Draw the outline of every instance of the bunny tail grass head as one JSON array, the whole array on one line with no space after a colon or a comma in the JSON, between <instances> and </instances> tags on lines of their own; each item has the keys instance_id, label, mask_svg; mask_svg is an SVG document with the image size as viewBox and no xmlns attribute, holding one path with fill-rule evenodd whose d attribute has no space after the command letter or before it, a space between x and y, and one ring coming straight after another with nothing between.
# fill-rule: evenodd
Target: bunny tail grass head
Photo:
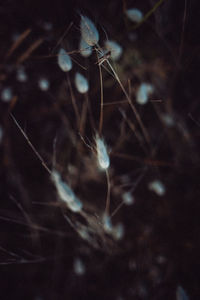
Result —
<instances>
[{"instance_id":1,"label":"bunny tail grass head","mask_svg":"<svg viewBox=\"0 0 200 300\"><path fill-rule=\"evenodd\" d=\"M83 206L81 201L77 198L73 191L68 184L63 181L62 180L60 174L55 170L52 171L52 177L51 175L52 181L53 181L57 191L59 197L61 201L65 202L68 208L72 211L77 213L81 211Z\"/></svg>"},{"instance_id":2,"label":"bunny tail grass head","mask_svg":"<svg viewBox=\"0 0 200 300\"><path fill-rule=\"evenodd\" d=\"M98 44L99 40L99 34L97 29L93 22L87 17L82 15L81 16L81 24L80 22L81 35L83 39L89 46L93 46L97 44Z\"/></svg>"},{"instance_id":3,"label":"bunny tail grass head","mask_svg":"<svg viewBox=\"0 0 200 300\"><path fill-rule=\"evenodd\" d=\"M72 62L70 57L67 53L62 47L59 51L58 56L58 64L61 70L65 72L67 72L71 70L72 68Z\"/></svg>"},{"instance_id":4,"label":"bunny tail grass head","mask_svg":"<svg viewBox=\"0 0 200 300\"><path fill-rule=\"evenodd\" d=\"M105 170L109 168L110 164L110 159L107 151L106 146L103 140L104 139L101 139L97 134L96 136L96 143L97 157L98 163L100 167L100 168Z\"/></svg>"},{"instance_id":5,"label":"bunny tail grass head","mask_svg":"<svg viewBox=\"0 0 200 300\"><path fill-rule=\"evenodd\" d=\"M87 92L88 92L89 88L89 84L87 79L81 74L78 71L75 75L75 85L78 91L78 92L83 94Z\"/></svg>"},{"instance_id":6,"label":"bunny tail grass head","mask_svg":"<svg viewBox=\"0 0 200 300\"><path fill-rule=\"evenodd\" d=\"M82 56L87 58L88 57L92 54L92 47L86 43L84 39L81 37L79 45L79 49L80 53Z\"/></svg>"}]
</instances>

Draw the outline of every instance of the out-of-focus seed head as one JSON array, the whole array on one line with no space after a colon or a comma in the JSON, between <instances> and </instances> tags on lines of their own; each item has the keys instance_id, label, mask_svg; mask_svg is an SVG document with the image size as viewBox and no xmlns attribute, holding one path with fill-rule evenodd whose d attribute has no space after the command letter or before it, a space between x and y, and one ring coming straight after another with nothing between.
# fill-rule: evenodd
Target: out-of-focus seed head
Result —
<instances>
[{"instance_id":1,"label":"out-of-focus seed head","mask_svg":"<svg viewBox=\"0 0 200 300\"><path fill-rule=\"evenodd\" d=\"M78 199L72 190L66 183L62 181L60 174L56 171L54 170L52 173L52 179L56 187L57 191L58 194L61 200L66 203L69 209L74 212L79 212L81 211L83 206L82 202Z\"/></svg>"},{"instance_id":2,"label":"out-of-focus seed head","mask_svg":"<svg viewBox=\"0 0 200 300\"><path fill-rule=\"evenodd\" d=\"M96 143L97 157L99 166L103 169L108 169L109 165L110 165L110 161L109 156L104 142L97 134L96 139Z\"/></svg>"},{"instance_id":3,"label":"out-of-focus seed head","mask_svg":"<svg viewBox=\"0 0 200 300\"><path fill-rule=\"evenodd\" d=\"M116 42L111 40L107 40L106 42L105 40L105 47L109 52L110 50L111 54L110 56L113 61L117 61L120 57L122 54L122 47Z\"/></svg>"},{"instance_id":4,"label":"out-of-focus seed head","mask_svg":"<svg viewBox=\"0 0 200 300\"><path fill-rule=\"evenodd\" d=\"M88 92L89 88L89 84L87 79L81 74L77 72L75 76L75 85L78 91L79 92L83 94L87 92Z\"/></svg>"},{"instance_id":5,"label":"out-of-focus seed head","mask_svg":"<svg viewBox=\"0 0 200 300\"><path fill-rule=\"evenodd\" d=\"M71 70L72 68L72 61L70 57L67 53L62 47L59 51L58 56L58 64L62 71L67 72Z\"/></svg>"},{"instance_id":6,"label":"out-of-focus seed head","mask_svg":"<svg viewBox=\"0 0 200 300\"><path fill-rule=\"evenodd\" d=\"M141 84L138 89L137 91L136 98L136 102L139 104L143 105L147 103L148 102L148 98L151 93L153 93L154 89L152 85L148 83L141 83Z\"/></svg>"},{"instance_id":7,"label":"out-of-focus seed head","mask_svg":"<svg viewBox=\"0 0 200 300\"><path fill-rule=\"evenodd\" d=\"M76 258L74 262L74 270L75 274L80 276L83 275L84 275L85 271L85 266L80 258Z\"/></svg>"},{"instance_id":8,"label":"out-of-focus seed head","mask_svg":"<svg viewBox=\"0 0 200 300\"><path fill-rule=\"evenodd\" d=\"M159 196L163 196L165 193L165 187L162 182L158 180L155 180L151 182L151 184L150 182L148 186L149 190L153 191Z\"/></svg>"},{"instance_id":9,"label":"out-of-focus seed head","mask_svg":"<svg viewBox=\"0 0 200 300\"><path fill-rule=\"evenodd\" d=\"M79 48L80 54L84 57L89 57L92 53L92 47L86 43L84 39L82 37L80 40Z\"/></svg>"},{"instance_id":10,"label":"out-of-focus seed head","mask_svg":"<svg viewBox=\"0 0 200 300\"><path fill-rule=\"evenodd\" d=\"M132 192L127 191L129 192L125 192L122 196L122 197L124 204L128 205L128 206L133 204L134 203L134 199L131 193Z\"/></svg>"},{"instance_id":11,"label":"out-of-focus seed head","mask_svg":"<svg viewBox=\"0 0 200 300\"><path fill-rule=\"evenodd\" d=\"M141 21L143 17L143 14L139 9L135 8L131 8L126 10L126 15L130 21L132 21L136 23L142 22Z\"/></svg>"},{"instance_id":12,"label":"out-of-focus seed head","mask_svg":"<svg viewBox=\"0 0 200 300\"><path fill-rule=\"evenodd\" d=\"M47 91L48 90L50 85L49 81L45 78L41 78L38 83L39 88L43 91Z\"/></svg>"},{"instance_id":13,"label":"out-of-focus seed head","mask_svg":"<svg viewBox=\"0 0 200 300\"><path fill-rule=\"evenodd\" d=\"M7 87L3 89L1 93L1 98L3 102L10 102L13 96L12 89L9 87Z\"/></svg>"},{"instance_id":14,"label":"out-of-focus seed head","mask_svg":"<svg viewBox=\"0 0 200 300\"><path fill-rule=\"evenodd\" d=\"M26 82L28 78L26 73L23 67L20 67L17 71L16 77L19 82Z\"/></svg>"}]
</instances>

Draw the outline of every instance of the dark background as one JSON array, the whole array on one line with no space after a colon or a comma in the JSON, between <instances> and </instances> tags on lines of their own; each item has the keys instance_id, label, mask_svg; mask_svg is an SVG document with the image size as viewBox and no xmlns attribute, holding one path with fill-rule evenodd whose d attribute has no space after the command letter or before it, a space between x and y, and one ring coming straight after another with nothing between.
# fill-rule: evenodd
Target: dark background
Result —
<instances>
[{"instance_id":1,"label":"dark background","mask_svg":"<svg viewBox=\"0 0 200 300\"><path fill-rule=\"evenodd\" d=\"M0 283L1 299L141 299L176 299L177 286L182 286L191 299L200 299L199 278L199 235L200 231L199 176L199 132L200 128L199 69L200 52L199 35L199 11L198 0L177 1L167 0L137 29L133 29L133 24L127 21L123 12L125 8L137 7L146 14L157 1L132 1L12 1L0 1L0 90L6 87L12 87L14 98L10 103L0 102L1 126L3 130L3 138L0 145L1 160L0 165L1 186L0 213ZM79 27L80 13L86 15L96 23L102 40L105 39L105 31L109 38L116 40L123 46L124 54L118 64L119 74L124 81L130 78L134 87L144 80L149 80L158 88L154 99L163 99L161 104L155 102L144 107L137 108L150 134L155 151L154 157L151 151L143 152L132 131L127 127L127 135L123 145L123 153L136 159L122 159L114 148L120 140L120 131L123 125L123 118L114 105L105 110L103 134L107 142L111 147L111 163L115 180L125 174L130 174L131 185L135 183L142 174L142 178L134 190L135 204L130 207L124 205L114 219L114 223L123 222L125 229L125 236L120 242L100 241L97 249L81 239L66 221L63 214L68 214L73 221L78 218L59 205L52 205L56 200L56 191L49 176L10 116L11 111L51 170L52 166L54 140L57 136L56 152L57 168L65 179L69 180L81 199L88 203L92 202L92 211L97 214L103 210L106 190L105 178L102 174L92 178L87 159L90 155L90 150L83 146L79 148L71 141L80 139L66 81L66 75L57 66L56 55L60 46L72 51L78 48L80 33ZM94 54L85 73L90 82L90 98L93 117L97 121L99 117L99 75L95 64L96 58ZM35 41L41 38L43 43L22 63L28 75L28 80L25 84L16 81L17 61ZM124 96L117 84L111 84L107 75L105 75L104 102L124 100ZM10 57L5 57L13 43L13 36L22 32L31 28L30 34ZM165 183L166 193L162 198L148 190L147 186L155 177ZM81 257L86 267L85 275L78 276L74 273L73 262L76 257ZM175 119L175 125L170 129L159 120L162 112L166 112ZM45 76L50 82L50 88L46 94L38 89L38 80ZM73 71L68 75L72 77L80 68L76 62L83 63L78 53L73 53ZM87 121L84 135L91 140L96 132ZM113 190L113 208L120 204L120 190L116 197ZM71 78L76 99L80 109L82 98L76 92ZM123 107L129 117L134 118L128 105ZM74 165L74 173L69 173L68 165ZM52 23L52 29L46 30L45 23ZM71 23L69 31L63 36ZM130 33L136 41L131 40Z\"/></svg>"}]
</instances>

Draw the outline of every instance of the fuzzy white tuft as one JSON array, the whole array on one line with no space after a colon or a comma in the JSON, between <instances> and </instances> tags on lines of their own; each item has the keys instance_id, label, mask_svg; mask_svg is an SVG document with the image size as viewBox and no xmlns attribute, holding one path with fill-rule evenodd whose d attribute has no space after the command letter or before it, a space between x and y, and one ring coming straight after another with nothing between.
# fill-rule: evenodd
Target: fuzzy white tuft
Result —
<instances>
[{"instance_id":1,"label":"fuzzy white tuft","mask_svg":"<svg viewBox=\"0 0 200 300\"><path fill-rule=\"evenodd\" d=\"M143 14L139 9L135 8L130 8L132 9L127 9L126 11L126 15L128 18L130 20L137 23L141 22L142 18L143 18Z\"/></svg>"},{"instance_id":2,"label":"fuzzy white tuft","mask_svg":"<svg viewBox=\"0 0 200 300\"><path fill-rule=\"evenodd\" d=\"M104 142L97 134L96 138L96 142L97 156L99 166L103 169L108 169L109 165L110 165L110 161L109 156Z\"/></svg>"},{"instance_id":3,"label":"fuzzy white tuft","mask_svg":"<svg viewBox=\"0 0 200 300\"><path fill-rule=\"evenodd\" d=\"M89 84L87 79L81 74L77 72L75 76L75 85L78 91L79 92L83 94L87 92L88 92L89 88Z\"/></svg>"},{"instance_id":4,"label":"fuzzy white tuft","mask_svg":"<svg viewBox=\"0 0 200 300\"><path fill-rule=\"evenodd\" d=\"M94 24L88 17L81 15L81 24L80 22L81 35L83 39L88 45L92 46L96 45L99 41L99 34L95 25Z\"/></svg>"},{"instance_id":5,"label":"fuzzy white tuft","mask_svg":"<svg viewBox=\"0 0 200 300\"><path fill-rule=\"evenodd\" d=\"M67 53L62 47L59 51L58 56L58 64L62 71L67 72L71 70L72 68L72 61L70 57Z\"/></svg>"}]
</instances>

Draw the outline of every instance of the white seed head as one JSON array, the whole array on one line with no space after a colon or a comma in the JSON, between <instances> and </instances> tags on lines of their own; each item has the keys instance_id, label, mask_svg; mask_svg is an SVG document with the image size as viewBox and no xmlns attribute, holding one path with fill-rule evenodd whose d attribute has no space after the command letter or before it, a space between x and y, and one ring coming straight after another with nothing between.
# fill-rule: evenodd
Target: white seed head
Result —
<instances>
[{"instance_id":1,"label":"white seed head","mask_svg":"<svg viewBox=\"0 0 200 300\"><path fill-rule=\"evenodd\" d=\"M129 192L125 192L122 196L122 197L124 204L128 205L128 206L133 204L134 203L134 199L131 193L132 192L127 191Z\"/></svg>"},{"instance_id":2,"label":"white seed head","mask_svg":"<svg viewBox=\"0 0 200 300\"><path fill-rule=\"evenodd\" d=\"M75 85L78 91L79 92L83 94L87 92L88 92L89 88L89 84L87 79L81 74L77 72L75 75Z\"/></svg>"},{"instance_id":3,"label":"white seed head","mask_svg":"<svg viewBox=\"0 0 200 300\"><path fill-rule=\"evenodd\" d=\"M95 25L94 24L88 17L81 15L81 24L80 22L81 35L82 39L89 45L92 46L96 45L99 41L99 34Z\"/></svg>"},{"instance_id":4,"label":"white seed head","mask_svg":"<svg viewBox=\"0 0 200 300\"><path fill-rule=\"evenodd\" d=\"M85 266L80 258L76 258L74 262L74 270L75 274L80 276L84 274L85 272Z\"/></svg>"},{"instance_id":5,"label":"white seed head","mask_svg":"<svg viewBox=\"0 0 200 300\"><path fill-rule=\"evenodd\" d=\"M39 88L43 91L47 91L49 88L50 84L48 80L44 78L41 78L38 83Z\"/></svg>"},{"instance_id":6,"label":"white seed head","mask_svg":"<svg viewBox=\"0 0 200 300\"><path fill-rule=\"evenodd\" d=\"M13 96L12 89L9 87L5 88L4 88L1 93L1 97L2 101L6 102L10 102Z\"/></svg>"},{"instance_id":7,"label":"white seed head","mask_svg":"<svg viewBox=\"0 0 200 300\"><path fill-rule=\"evenodd\" d=\"M96 143L97 157L99 166L103 169L107 169L109 167L110 163L110 161L109 156L104 142L97 134L96 139Z\"/></svg>"},{"instance_id":8,"label":"white seed head","mask_svg":"<svg viewBox=\"0 0 200 300\"><path fill-rule=\"evenodd\" d=\"M175 124L174 119L172 115L165 113L167 114L162 114L161 117L162 120L167 127L173 127Z\"/></svg>"},{"instance_id":9,"label":"white seed head","mask_svg":"<svg viewBox=\"0 0 200 300\"><path fill-rule=\"evenodd\" d=\"M159 196L163 196L165 193L165 187L162 182L158 180L155 180L151 182L151 184L150 182L148 186L149 190L153 191Z\"/></svg>"},{"instance_id":10,"label":"white seed head","mask_svg":"<svg viewBox=\"0 0 200 300\"><path fill-rule=\"evenodd\" d=\"M132 9L127 9L126 11L126 15L128 18L130 20L137 23L141 22L142 18L143 18L143 14L139 9L135 8L130 8Z\"/></svg>"},{"instance_id":11,"label":"white seed head","mask_svg":"<svg viewBox=\"0 0 200 300\"><path fill-rule=\"evenodd\" d=\"M120 57L122 53L122 47L116 42L111 40L107 40L106 42L105 40L105 47L109 52L110 50L111 54L110 56L113 61L117 61Z\"/></svg>"},{"instance_id":12,"label":"white seed head","mask_svg":"<svg viewBox=\"0 0 200 300\"><path fill-rule=\"evenodd\" d=\"M70 57L67 53L62 47L59 51L58 56L58 64L62 71L67 72L71 70L72 68L72 61Z\"/></svg>"},{"instance_id":13,"label":"white seed head","mask_svg":"<svg viewBox=\"0 0 200 300\"><path fill-rule=\"evenodd\" d=\"M74 212L80 212L83 206L82 203L76 196L72 190L66 183L62 181L60 174L56 171L54 171L56 170L52 171L52 179L56 187L57 191L58 194L61 200L66 203L69 209Z\"/></svg>"},{"instance_id":14,"label":"white seed head","mask_svg":"<svg viewBox=\"0 0 200 300\"><path fill-rule=\"evenodd\" d=\"M143 105L147 103L148 102L148 98L151 93L153 93L154 88L153 87L151 84L147 83L142 83L139 87L137 91L136 98L137 103Z\"/></svg>"},{"instance_id":15,"label":"white seed head","mask_svg":"<svg viewBox=\"0 0 200 300\"><path fill-rule=\"evenodd\" d=\"M92 47L86 43L84 39L82 37L80 40L79 48L80 54L84 57L89 57L92 53Z\"/></svg>"}]
</instances>

